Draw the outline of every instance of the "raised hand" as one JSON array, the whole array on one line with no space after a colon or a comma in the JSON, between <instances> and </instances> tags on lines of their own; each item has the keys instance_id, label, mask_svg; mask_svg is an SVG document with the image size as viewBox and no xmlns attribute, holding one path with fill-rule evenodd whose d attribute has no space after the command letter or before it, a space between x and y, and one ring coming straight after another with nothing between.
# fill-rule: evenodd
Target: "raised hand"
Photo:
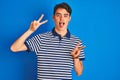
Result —
<instances>
[{"instance_id":1,"label":"raised hand","mask_svg":"<svg viewBox=\"0 0 120 80\"><path fill-rule=\"evenodd\" d=\"M41 21L44 16L44 14L42 14L38 20L33 20L35 21L31 22L30 29L32 31L38 30L37 29L40 25L44 24L49 20L46 20L42 22Z\"/></svg>"},{"instance_id":2,"label":"raised hand","mask_svg":"<svg viewBox=\"0 0 120 80\"><path fill-rule=\"evenodd\" d=\"M73 59L78 58L79 58L80 53L83 48L85 48L85 46L80 46L80 47L78 46L82 43L78 42L76 46L71 53L71 54L73 58Z\"/></svg>"}]
</instances>

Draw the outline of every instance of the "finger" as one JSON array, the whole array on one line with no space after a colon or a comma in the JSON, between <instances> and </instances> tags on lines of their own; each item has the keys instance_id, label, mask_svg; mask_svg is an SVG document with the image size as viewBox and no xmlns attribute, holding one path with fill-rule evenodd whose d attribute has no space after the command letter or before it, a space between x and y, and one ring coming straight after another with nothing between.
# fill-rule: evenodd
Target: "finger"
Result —
<instances>
[{"instance_id":1,"label":"finger","mask_svg":"<svg viewBox=\"0 0 120 80\"><path fill-rule=\"evenodd\" d=\"M73 54L77 51L80 44L80 42L78 42L75 47L71 53L72 54Z\"/></svg>"},{"instance_id":2,"label":"finger","mask_svg":"<svg viewBox=\"0 0 120 80\"><path fill-rule=\"evenodd\" d=\"M74 55L76 52L77 51L79 50L79 47L81 43L80 40L76 45L72 52L71 51L71 55Z\"/></svg>"},{"instance_id":3,"label":"finger","mask_svg":"<svg viewBox=\"0 0 120 80\"><path fill-rule=\"evenodd\" d=\"M32 26L38 26L39 24L39 22L35 20L34 20L32 24L34 25Z\"/></svg>"},{"instance_id":4,"label":"finger","mask_svg":"<svg viewBox=\"0 0 120 80\"><path fill-rule=\"evenodd\" d=\"M74 57L79 57L80 53L80 50L78 50Z\"/></svg>"},{"instance_id":5,"label":"finger","mask_svg":"<svg viewBox=\"0 0 120 80\"><path fill-rule=\"evenodd\" d=\"M71 55L72 55L76 54L79 49L78 48L74 48L72 52L71 51Z\"/></svg>"},{"instance_id":6,"label":"finger","mask_svg":"<svg viewBox=\"0 0 120 80\"><path fill-rule=\"evenodd\" d=\"M40 22L40 25L45 24L47 21L48 23L48 20L44 20L46 21Z\"/></svg>"},{"instance_id":7,"label":"finger","mask_svg":"<svg viewBox=\"0 0 120 80\"><path fill-rule=\"evenodd\" d=\"M79 58L80 52L80 50L78 50L74 53L70 55L74 58Z\"/></svg>"},{"instance_id":8,"label":"finger","mask_svg":"<svg viewBox=\"0 0 120 80\"><path fill-rule=\"evenodd\" d=\"M81 46L77 49L81 50L85 48L87 46Z\"/></svg>"},{"instance_id":9,"label":"finger","mask_svg":"<svg viewBox=\"0 0 120 80\"><path fill-rule=\"evenodd\" d=\"M38 22L40 22L44 16L44 14L42 14L38 20Z\"/></svg>"}]
</instances>

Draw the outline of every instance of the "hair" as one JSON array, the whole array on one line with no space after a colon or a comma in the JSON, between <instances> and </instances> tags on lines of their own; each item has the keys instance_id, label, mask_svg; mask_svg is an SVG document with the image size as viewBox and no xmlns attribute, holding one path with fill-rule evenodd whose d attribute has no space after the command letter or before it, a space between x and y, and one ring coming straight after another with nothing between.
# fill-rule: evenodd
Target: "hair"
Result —
<instances>
[{"instance_id":1,"label":"hair","mask_svg":"<svg viewBox=\"0 0 120 80\"><path fill-rule=\"evenodd\" d=\"M67 3L63 2L59 4L58 4L54 7L54 11L53 14L55 15L56 10L59 8L61 8L65 9L71 16L72 10L71 8Z\"/></svg>"}]
</instances>

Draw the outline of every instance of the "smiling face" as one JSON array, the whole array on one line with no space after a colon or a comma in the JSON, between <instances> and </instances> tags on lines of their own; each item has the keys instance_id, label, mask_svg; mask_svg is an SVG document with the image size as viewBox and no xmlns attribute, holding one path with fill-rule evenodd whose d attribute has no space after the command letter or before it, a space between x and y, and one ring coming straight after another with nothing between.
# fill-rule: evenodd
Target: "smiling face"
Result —
<instances>
[{"instance_id":1,"label":"smiling face","mask_svg":"<svg viewBox=\"0 0 120 80\"><path fill-rule=\"evenodd\" d=\"M66 31L67 29L67 27L71 17L70 18L70 14L63 8L58 8L53 16L53 19L55 23L55 29L58 31Z\"/></svg>"}]
</instances>

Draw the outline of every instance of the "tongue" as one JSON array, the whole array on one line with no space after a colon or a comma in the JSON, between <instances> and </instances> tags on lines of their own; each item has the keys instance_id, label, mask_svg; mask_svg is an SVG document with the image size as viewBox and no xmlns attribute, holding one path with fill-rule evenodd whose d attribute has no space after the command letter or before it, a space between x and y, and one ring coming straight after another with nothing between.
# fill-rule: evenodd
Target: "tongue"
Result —
<instances>
[{"instance_id":1,"label":"tongue","mask_svg":"<svg viewBox=\"0 0 120 80\"><path fill-rule=\"evenodd\" d=\"M65 25L62 23L60 23L60 27L63 27Z\"/></svg>"}]
</instances>

